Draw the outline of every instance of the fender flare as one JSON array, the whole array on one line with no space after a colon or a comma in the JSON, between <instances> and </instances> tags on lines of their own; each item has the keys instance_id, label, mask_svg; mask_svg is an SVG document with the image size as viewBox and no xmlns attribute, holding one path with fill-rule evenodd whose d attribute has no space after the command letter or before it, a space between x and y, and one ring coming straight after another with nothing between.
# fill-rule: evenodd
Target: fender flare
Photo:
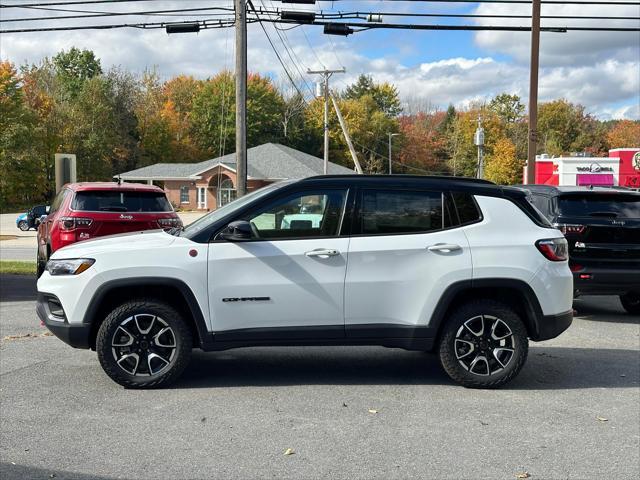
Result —
<instances>
[{"instance_id":1,"label":"fender flare","mask_svg":"<svg viewBox=\"0 0 640 480\"><path fill-rule=\"evenodd\" d=\"M433 328L438 339L443 326L447 322L446 315L458 294L468 293L472 294L483 289L508 289L517 291L521 295L524 300L523 309L526 316L523 320L531 338L536 341L540 336L540 322L543 318L543 313L537 297L530 285L521 280L509 278L488 278L484 279L464 280L452 284L446 289L439 301L432 315L429 327Z\"/></svg>"},{"instance_id":2,"label":"fender flare","mask_svg":"<svg viewBox=\"0 0 640 480\"><path fill-rule=\"evenodd\" d=\"M179 291L190 311L198 336L198 342L201 348L205 349L213 342L211 333L208 330L203 313L191 288L183 281L178 279L166 277L133 277L129 278L117 279L108 281L100 285L94 293L85 312L82 323L89 325L93 325L100 306L107 295L115 289L126 287L132 287L165 286L175 288Z\"/></svg>"}]
</instances>

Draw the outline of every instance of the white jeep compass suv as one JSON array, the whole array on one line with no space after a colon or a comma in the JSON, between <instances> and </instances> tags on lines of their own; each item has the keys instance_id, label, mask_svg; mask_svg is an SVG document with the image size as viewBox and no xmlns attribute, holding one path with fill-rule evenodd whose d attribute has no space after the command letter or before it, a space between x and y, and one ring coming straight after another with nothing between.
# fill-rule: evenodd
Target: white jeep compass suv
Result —
<instances>
[{"instance_id":1,"label":"white jeep compass suv","mask_svg":"<svg viewBox=\"0 0 640 480\"><path fill-rule=\"evenodd\" d=\"M74 347L95 349L103 369L113 380L126 387L140 388L166 385L175 380L187 366L193 346L209 351L259 345L374 345L437 352L449 377L467 387L499 387L514 378L526 362L529 339L539 341L557 336L571 325L573 288L566 241L526 199L522 191L471 179L434 177L345 175L316 177L274 184L240 198L180 230L131 233L75 244L55 252L38 282L38 315L55 335Z\"/></svg>"}]
</instances>

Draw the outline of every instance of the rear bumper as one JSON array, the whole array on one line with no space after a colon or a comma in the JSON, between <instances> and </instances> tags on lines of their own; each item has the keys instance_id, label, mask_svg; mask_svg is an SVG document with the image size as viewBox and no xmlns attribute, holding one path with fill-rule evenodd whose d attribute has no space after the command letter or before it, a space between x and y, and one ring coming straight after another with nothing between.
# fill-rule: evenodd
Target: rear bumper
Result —
<instances>
[{"instance_id":1,"label":"rear bumper","mask_svg":"<svg viewBox=\"0 0 640 480\"><path fill-rule=\"evenodd\" d=\"M39 318L54 335L69 345L75 348L86 349L91 348L90 341L91 325L82 323L84 324L73 325L69 324L64 314L55 316L52 312L52 302L56 302L60 304L59 300L54 295L48 294L44 294L39 292L36 307L36 311Z\"/></svg>"},{"instance_id":2,"label":"rear bumper","mask_svg":"<svg viewBox=\"0 0 640 480\"><path fill-rule=\"evenodd\" d=\"M584 269L574 273L574 285L575 297L582 294L589 295L621 295L633 290L634 291L640 290L640 270L625 268L627 269L615 268L591 267L586 266Z\"/></svg>"},{"instance_id":3,"label":"rear bumper","mask_svg":"<svg viewBox=\"0 0 640 480\"><path fill-rule=\"evenodd\" d=\"M573 317L573 309L566 312L558 314L545 316L539 321L537 326L538 331L536 337L531 339L535 341L542 341L557 337L563 332L568 329L572 323Z\"/></svg>"}]
</instances>

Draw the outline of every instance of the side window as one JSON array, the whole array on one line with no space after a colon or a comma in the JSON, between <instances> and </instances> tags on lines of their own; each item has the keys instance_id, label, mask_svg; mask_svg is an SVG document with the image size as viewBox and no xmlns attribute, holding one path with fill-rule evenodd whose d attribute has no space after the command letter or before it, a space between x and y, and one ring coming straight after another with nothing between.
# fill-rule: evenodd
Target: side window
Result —
<instances>
[{"instance_id":1,"label":"side window","mask_svg":"<svg viewBox=\"0 0 640 480\"><path fill-rule=\"evenodd\" d=\"M365 190L362 194L361 205L359 210L360 232L364 234L393 234L422 233L443 229L443 196L441 192L433 191L378 190Z\"/></svg>"},{"instance_id":2,"label":"side window","mask_svg":"<svg viewBox=\"0 0 640 480\"><path fill-rule=\"evenodd\" d=\"M189 203L190 199L189 198L189 187L187 186L181 186L180 189L180 202L183 203Z\"/></svg>"},{"instance_id":3,"label":"side window","mask_svg":"<svg viewBox=\"0 0 640 480\"><path fill-rule=\"evenodd\" d=\"M56 196L53 201L50 208L49 214L53 214L54 213L59 209L67 195L68 191L67 189L62 189Z\"/></svg>"},{"instance_id":4,"label":"side window","mask_svg":"<svg viewBox=\"0 0 640 480\"><path fill-rule=\"evenodd\" d=\"M482 215L472 195L464 192L452 192L452 196L454 201L459 219L459 223L463 225L476 222L482 219Z\"/></svg>"},{"instance_id":5,"label":"side window","mask_svg":"<svg viewBox=\"0 0 640 480\"><path fill-rule=\"evenodd\" d=\"M309 191L296 193L277 200L256 212L249 213L244 219L250 222L261 239L283 239L338 236L340 228L347 194L347 190L324 190L320 191Z\"/></svg>"}]
</instances>

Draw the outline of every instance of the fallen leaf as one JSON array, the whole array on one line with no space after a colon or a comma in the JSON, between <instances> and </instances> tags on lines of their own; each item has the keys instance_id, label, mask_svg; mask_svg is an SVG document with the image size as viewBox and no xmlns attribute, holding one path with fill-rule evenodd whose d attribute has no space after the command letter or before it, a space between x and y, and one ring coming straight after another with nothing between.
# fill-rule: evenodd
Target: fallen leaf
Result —
<instances>
[{"instance_id":1,"label":"fallen leaf","mask_svg":"<svg viewBox=\"0 0 640 480\"><path fill-rule=\"evenodd\" d=\"M202 423L206 422L206 417L202 417L201 420Z\"/></svg>"},{"instance_id":2,"label":"fallen leaf","mask_svg":"<svg viewBox=\"0 0 640 480\"><path fill-rule=\"evenodd\" d=\"M287 456L295 454L294 450L291 448L287 448L284 453L285 454L282 454Z\"/></svg>"},{"instance_id":3,"label":"fallen leaf","mask_svg":"<svg viewBox=\"0 0 640 480\"><path fill-rule=\"evenodd\" d=\"M625 374L621 374L620 377L626 377L626 375Z\"/></svg>"},{"instance_id":4,"label":"fallen leaf","mask_svg":"<svg viewBox=\"0 0 640 480\"><path fill-rule=\"evenodd\" d=\"M345 403L342 404L343 407L347 407L348 405Z\"/></svg>"},{"instance_id":5,"label":"fallen leaf","mask_svg":"<svg viewBox=\"0 0 640 480\"><path fill-rule=\"evenodd\" d=\"M484 426L490 425L489 424L489 423L481 421L480 420L480 424Z\"/></svg>"},{"instance_id":6,"label":"fallen leaf","mask_svg":"<svg viewBox=\"0 0 640 480\"><path fill-rule=\"evenodd\" d=\"M607 418L599 416L597 416L596 419L601 422L607 422L608 420Z\"/></svg>"},{"instance_id":7,"label":"fallen leaf","mask_svg":"<svg viewBox=\"0 0 640 480\"><path fill-rule=\"evenodd\" d=\"M377 414L378 412L378 410L376 409L369 409L368 412L372 414Z\"/></svg>"},{"instance_id":8,"label":"fallen leaf","mask_svg":"<svg viewBox=\"0 0 640 480\"><path fill-rule=\"evenodd\" d=\"M518 473L515 478L522 479L530 478L531 476L528 472L524 471L526 472Z\"/></svg>"}]
</instances>

